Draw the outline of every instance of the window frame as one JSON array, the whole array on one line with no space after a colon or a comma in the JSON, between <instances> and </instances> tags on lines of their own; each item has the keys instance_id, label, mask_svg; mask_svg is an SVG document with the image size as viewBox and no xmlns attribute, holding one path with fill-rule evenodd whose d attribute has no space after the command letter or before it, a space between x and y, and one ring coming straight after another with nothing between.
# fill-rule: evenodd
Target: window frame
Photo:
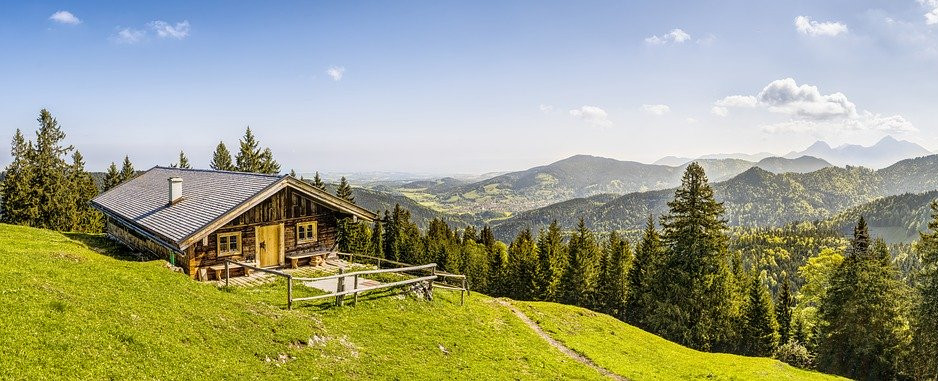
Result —
<instances>
[{"instance_id":1,"label":"window frame","mask_svg":"<svg viewBox=\"0 0 938 381\"><path fill-rule=\"evenodd\" d=\"M242 235L240 231L235 232L217 233L216 238L216 251L218 257L225 257L230 256L241 255L243 251L243 244ZM230 237L235 237L237 241L237 250L232 250L228 249L231 245ZM227 247L223 252L221 242L222 238L226 238L227 243Z\"/></svg>"},{"instance_id":2,"label":"window frame","mask_svg":"<svg viewBox=\"0 0 938 381\"><path fill-rule=\"evenodd\" d=\"M295 232L296 240L297 244L301 244L312 243L318 242L318 221L310 221L306 222L297 223L295 227ZM308 229L311 229L311 237L306 237L301 238L300 233L302 230L305 237L307 228Z\"/></svg>"}]
</instances>

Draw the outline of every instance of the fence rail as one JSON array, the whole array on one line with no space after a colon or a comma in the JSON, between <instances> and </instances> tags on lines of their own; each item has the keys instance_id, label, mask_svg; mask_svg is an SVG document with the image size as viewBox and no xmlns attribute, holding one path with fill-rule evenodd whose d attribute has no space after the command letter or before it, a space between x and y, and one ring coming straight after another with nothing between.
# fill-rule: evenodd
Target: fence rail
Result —
<instances>
[{"instance_id":1,"label":"fence rail","mask_svg":"<svg viewBox=\"0 0 938 381\"><path fill-rule=\"evenodd\" d=\"M340 268L339 273L321 277L295 277L283 271L258 267L250 264L225 259L225 287L229 286L230 266L234 265L253 270L273 274L287 279L287 307L291 310L294 302L315 300L336 297L335 304L340 306L344 304L344 298L348 295L354 295L353 304L357 304L359 293L364 292L397 287L424 282L428 283L429 288L427 298L432 299L433 287L460 292L460 305L464 304L465 296L469 294L466 275L437 272L435 263L420 265L412 265L396 261L364 255L338 252L337 255L349 257L351 263L356 258L363 258L377 261L378 269L357 271L346 273ZM336 291L331 293L307 297L293 298L293 281L311 282L336 279ZM359 280L362 276L387 273L400 273L426 271L430 274L417 276L409 279L369 286L359 287ZM345 279L352 277L352 289L346 290ZM401 267L387 268L381 269L382 262ZM454 280L459 284L446 283L445 280Z\"/></svg>"}]
</instances>

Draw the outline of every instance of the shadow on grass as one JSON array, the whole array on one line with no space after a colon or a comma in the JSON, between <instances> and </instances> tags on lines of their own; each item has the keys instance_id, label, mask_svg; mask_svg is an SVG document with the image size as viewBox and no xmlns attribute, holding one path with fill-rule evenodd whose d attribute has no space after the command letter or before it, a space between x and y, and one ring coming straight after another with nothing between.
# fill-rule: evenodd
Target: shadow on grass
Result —
<instances>
[{"instance_id":1,"label":"shadow on grass","mask_svg":"<svg viewBox=\"0 0 938 381\"><path fill-rule=\"evenodd\" d=\"M103 234L97 233L63 232L64 236L83 245L87 248L98 253L120 260L140 262L155 260L159 258L148 253L137 252L130 249L123 245L108 238Z\"/></svg>"}]
</instances>

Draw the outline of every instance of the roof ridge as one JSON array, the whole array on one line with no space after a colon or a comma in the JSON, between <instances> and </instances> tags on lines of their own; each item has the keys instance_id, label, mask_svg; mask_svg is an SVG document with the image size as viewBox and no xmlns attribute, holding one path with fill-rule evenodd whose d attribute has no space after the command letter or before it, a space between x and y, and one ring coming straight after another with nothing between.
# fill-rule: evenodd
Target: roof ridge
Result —
<instances>
[{"instance_id":1,"label":"roof ridge","mask_svg":"<svg viewBox=\"0 0 938 381\"><path fill-rule=\"evenodd\" d=\"M285 174L284 175L276 174L266 174L251 172L234 171L222 170L208 169L194 168L187 168L169 167L157 165L144 172L147 172L153 169L163 169L196 172L219 173L232 174L243 175L247 175L260 177L275 178L282 178L289 175Z\"/></svg>"}]
</instances>

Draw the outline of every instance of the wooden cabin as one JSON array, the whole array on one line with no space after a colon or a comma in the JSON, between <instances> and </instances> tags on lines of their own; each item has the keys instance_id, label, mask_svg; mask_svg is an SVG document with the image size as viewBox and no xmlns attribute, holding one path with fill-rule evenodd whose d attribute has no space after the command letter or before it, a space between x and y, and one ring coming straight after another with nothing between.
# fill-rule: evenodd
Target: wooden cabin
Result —
<instances>
[{"instance_id":1,"label":"wooden cabin","mask_svg":"<svg viewBox=\"0 0 938 381\"><path fill-rule=\"evenodd\" d=\"M194 279L211 280L219 278L226 259L261 267L277 267L315 264L335 250L338 222L346 218L368 222L378 218L375 214L288 175L279 176L237 172L155 167L91 200L92 205L106 216L106 234L134 250L152 253L168 260ZM234 272L247 273L248 269L230 265Z\"/></svg>"}]
</instances>

